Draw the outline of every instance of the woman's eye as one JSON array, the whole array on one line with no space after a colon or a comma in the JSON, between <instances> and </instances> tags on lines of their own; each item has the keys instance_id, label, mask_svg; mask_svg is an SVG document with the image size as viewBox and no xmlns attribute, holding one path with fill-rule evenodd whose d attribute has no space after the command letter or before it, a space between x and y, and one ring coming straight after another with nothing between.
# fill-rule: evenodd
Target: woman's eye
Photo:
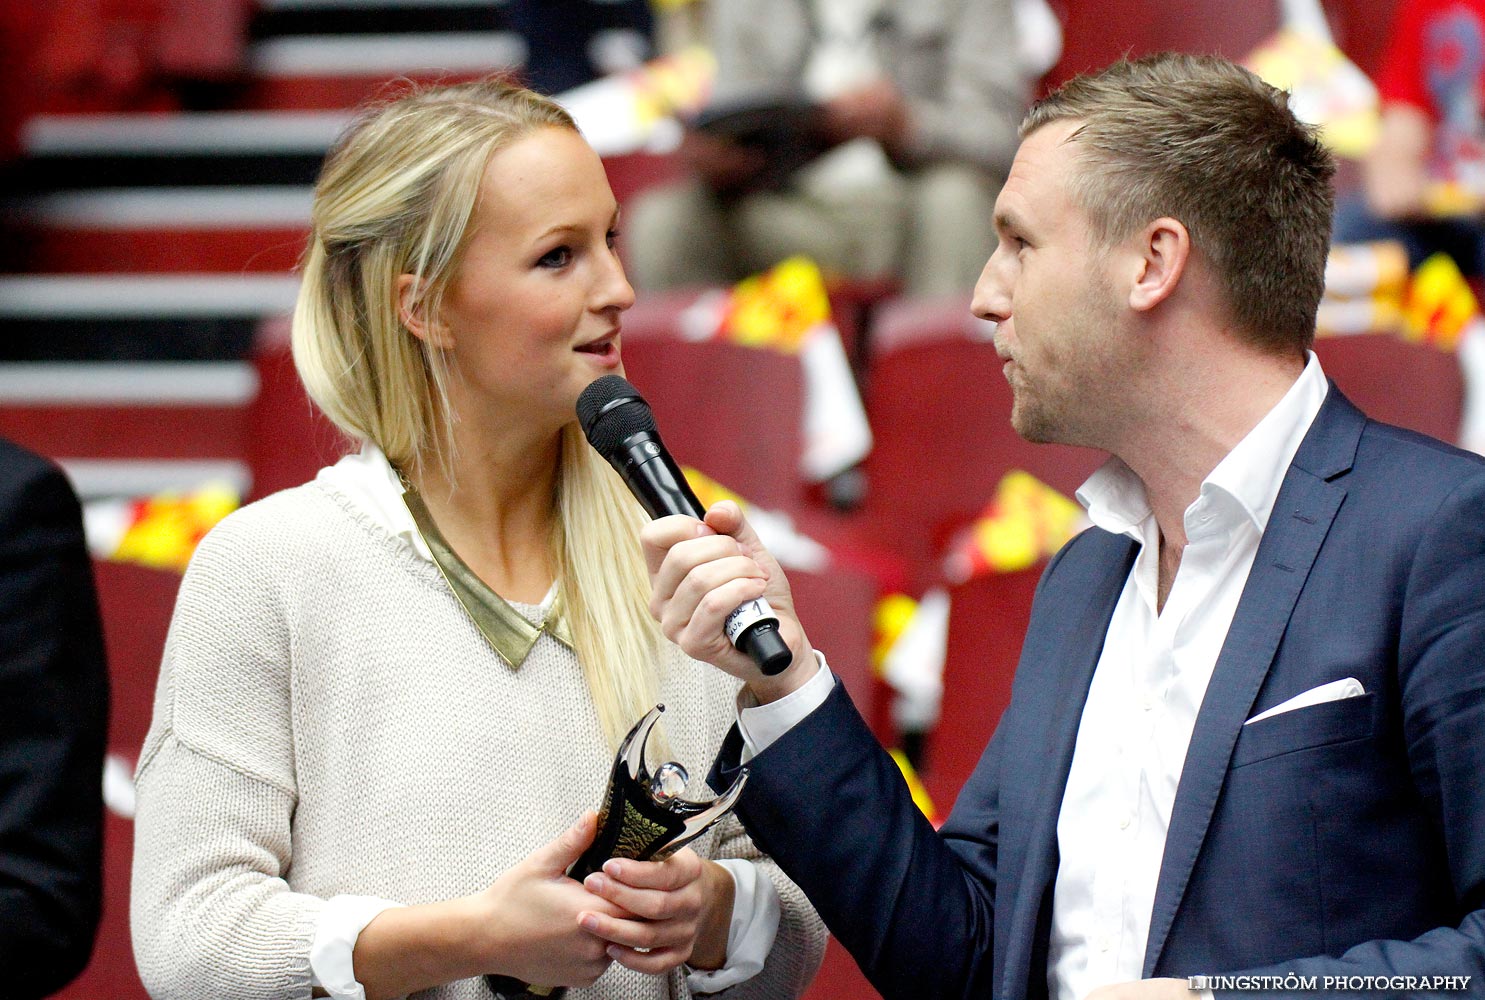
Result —
<instances>
[{"instance_id":1,"label":"woman's eye","mask_svg":"<svg viewBox=\"0 0 1485 1000\"><path fill-rule=\"evenodd\" d=\"M571 249L565 245L554 248L541 256L538 261L538 266L549 268L558 268L566 266L571 261L572 255Z\"/></svg>"},{"instance_id":2,"label":"woman's eye","mask_svg":"<svg viewBox=\"0 0 1485 1000\"><path fill-rule=\"evenodd\" d=\"M613 249L616 245L619 237L619 232L615 229L610 229L606 235L606 243L609 249Z\"/></svg>"}]
</instances>

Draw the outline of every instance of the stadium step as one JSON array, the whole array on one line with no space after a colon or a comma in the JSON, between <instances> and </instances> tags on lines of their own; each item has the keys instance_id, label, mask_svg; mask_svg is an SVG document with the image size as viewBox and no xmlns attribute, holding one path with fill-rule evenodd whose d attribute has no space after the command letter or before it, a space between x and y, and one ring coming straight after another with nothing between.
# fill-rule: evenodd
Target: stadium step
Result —
<instances>
[{"instance_id":1,"label":"stadium step","mask_svg":"<svg viewBox=\"0 0 1485 1000\"><path fill-rule=\"evenodd\" d=\"M297 279L291 275L165 275L101 274L97 275L25 275L0 278L0 322L6 325L0 359L12 361L75 360L230 360L248 357L255 329L264 318L290 313L297 291Z\"/></svg>"},{"instance_id":2,"label":"stadium step","mask_svg":"<svg viewBox=\"0 0 1485 1000\"><path fill-rule=\"evenodd\" d=\"M332 109L356 105L385 91L387 80L401 78L421 82L477 77L493 71L518 71L526 60L526 43L511 27L499 0L264 0L252 23L249 62L251 80L240 97L243 107L283 109Z\"/></svg>"}]
</instances>

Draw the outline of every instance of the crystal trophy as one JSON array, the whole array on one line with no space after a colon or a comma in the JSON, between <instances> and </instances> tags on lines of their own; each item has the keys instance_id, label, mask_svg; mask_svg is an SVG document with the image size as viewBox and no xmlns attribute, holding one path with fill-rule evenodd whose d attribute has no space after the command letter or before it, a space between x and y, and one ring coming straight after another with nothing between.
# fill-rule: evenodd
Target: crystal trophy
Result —
<instances>
[{"instance_id":1,"label":"crystal trophy","mask_svg":"<svg viewBox=\"0 0 1485 1000\"><path fill-rule=\"evenodd\" d=\"M569 867L568 876L580 882L611 858L651 861L663 860L698 837L732 808L748 779L744 768L726 791L711 802L698 802L681 798L689 777L684 767L676 762L663 763L652 774L645 761L646 739L664 710L663 703L650 710L629 732L618 749L592 845ZM497 1000L524 1000L561 997L566 987L530 985L510 976L486 975L486 981Z\"/></svg>"}]
</instances>

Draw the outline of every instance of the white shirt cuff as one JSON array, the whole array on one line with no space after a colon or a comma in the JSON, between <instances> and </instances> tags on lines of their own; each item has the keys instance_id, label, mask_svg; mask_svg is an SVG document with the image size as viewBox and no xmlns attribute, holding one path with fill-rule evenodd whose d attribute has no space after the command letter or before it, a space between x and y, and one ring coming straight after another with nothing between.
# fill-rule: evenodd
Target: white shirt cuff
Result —
<instances>
[{"instance_id":1,"label":"white shirt cuff","mask_svg":"<svg viewBox=\"0 0 1485 1000\"><path fill-rule=\"evenodd\" d=\"M353 951L360 933L374 918L386 910L403 904L369 896L337 895L328 900L319 917L310 951L312 985L322 988L335 1000L365 1000L364 988L356 979L353 968Z\"/></svg>"},{"instance_id":2,"label":"white shirt cuff","mask_svg":"<svg viewBox=\"0 0 1485 1000\"><path fill-rule=\"evenodd\" d=\"M725 859L716 861L732 875L735 885L734 905L729 926L726 964L718 970L690 972L685 981L692 993L715 993L750 979L762 970L775 939L780 919L780 898L772 881L751 862L743 859Z\"/></svg>"},{"instance_id":3,"label":"white shirt cuff","mask_svg":"<svg viewBox=\"0 0 1485 1000\"><path fill-rule=\"evenodd\" d=\"M818 666L815 675L801 687L783 698L766 705L759 705L751 690L745 686L738 694L739 728L744 744L739 763L746 763L767 748L794 726L825 702L836 683L823 654L814 650Z\"/></svg>"}]
</instances>

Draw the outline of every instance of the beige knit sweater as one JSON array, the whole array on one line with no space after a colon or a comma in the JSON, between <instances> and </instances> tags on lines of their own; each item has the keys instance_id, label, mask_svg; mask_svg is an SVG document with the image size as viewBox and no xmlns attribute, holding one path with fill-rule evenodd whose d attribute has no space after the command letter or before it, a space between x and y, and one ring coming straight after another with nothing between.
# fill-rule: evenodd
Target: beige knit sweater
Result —
<instances>
[{"instance_id":1,"label":"beige knit sweater","mask_svg":"<svg viewBox=\"0 0 1485 1000\"><path fill-rule=\"evenodd\" d=\"M418 904L476 892L598 803L612 762L574 654L544 634L519 670L505 667L467 617L435 568L324 483L313 482L254 503L224 520L201 544L183 581L167 641L151 727L140 759L131 917L136 957L145 985L156 998L308 998L312 989L308 949L325 899L346 892ZM733 681L667 647L660 688L672 755L693 771L692 796L708 798L701 779L735 714ZM799 890L766 859L758 861L781 892L780 930L764 971L718 997L760 999L796 997L812 976L823 951L824 931ZM649 977L614 965L592 988L569 991L573 1000L653 1000L688 996L682 973ZM760 857L731 816L692 846L704 857ZM453 983L418 996L488 1000L478 979Z\"/></svg>"}]
</instances>

